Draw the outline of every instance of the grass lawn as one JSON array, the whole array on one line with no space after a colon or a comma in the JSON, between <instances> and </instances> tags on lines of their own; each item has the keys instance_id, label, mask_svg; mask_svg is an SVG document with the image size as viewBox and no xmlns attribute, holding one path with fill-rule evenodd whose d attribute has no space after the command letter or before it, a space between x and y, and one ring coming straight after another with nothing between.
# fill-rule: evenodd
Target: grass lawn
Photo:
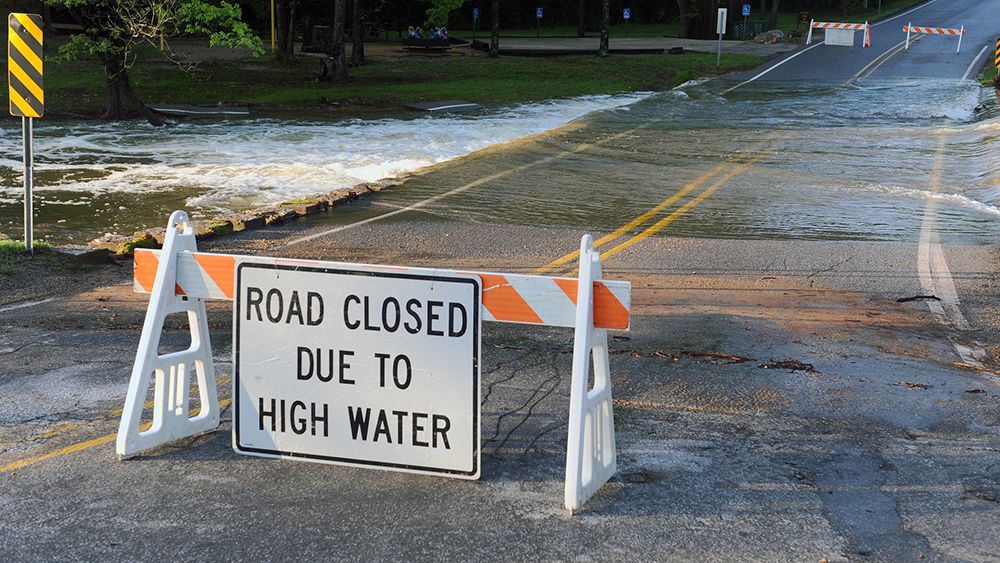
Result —
<instances>
[{"instance_id":1,"label":"grass lawn","mask_svg":"<svg viewBox=\"0 0 1000 563\"><path fill-rule=\"evenodd\" d=\"M455 98L484 104L509 103L576 96L666 89L693 78L717 73L714 54L652 55L620 55L604 58L593 56L572 56L552 58L510 57L491 59L478 52L451 52L445 55L408 54L386 44L383 57L373 43L368 65L350 69L350 79L342 85L316 81L320 59L299 55L292 64L280 64L267 57L204 61L188 74L158 60L154 53L144 53L131 73L133 86L147 103L213 105L222 102L244 103L257 106L256 112L315 109L350 115L398 109L404 103ZM95 61L79 61L49 64L46 72L47 112L93 114L103 106L104 76ZM760 65L763 58L743 55L723 55L721 73Z\"/></svg>"},{"instance_id":2,"label":"grass lawn","mask_svg":"<svg viewBox=\"0 0 1000 563\"><path fill-rule=\"evenodd\" d=\"M992 85L998 74L998 69L992 65L988 65L984 70L980 78L981 83L985 85Z\"/></svg>"}]
</instances>

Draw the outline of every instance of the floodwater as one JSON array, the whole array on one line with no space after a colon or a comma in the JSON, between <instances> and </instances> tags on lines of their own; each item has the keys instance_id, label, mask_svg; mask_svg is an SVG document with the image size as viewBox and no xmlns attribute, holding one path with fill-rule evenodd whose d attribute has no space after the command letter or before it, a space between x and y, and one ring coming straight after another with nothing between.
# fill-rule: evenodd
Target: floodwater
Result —
<instances>
[{"instance_id":1,"label":"floodwater","mask_svg":"<svg viewBox=\"0 0 1000 563\"><path fill-rule=\"evenodd\" d=\"M935 202L941 241L993 245L1000 235L1000 117L994 93L970 81L869 81L862 84L809 86L764 81L726 92L729 83L715 82L652 95L587 98L493 110L479 115L330 123L293 123L262 121L187 124L159 131L140 124L55 124L39 127L39 229L55 240L88 239L107 231L128 233L138 227L161 224L171 208L185 206L198 214L256 206L409 171L503 141L551 129L548 133L454 160L345 214L328 216L333 223L383 212L384 205L407 205L492 175L491 181L438 200L424 209L468 220L610 231L673 196L658 219L687 206L660 234L688 237L908 241L918 239L928 202ZM0 230L15 235L20 227L18 132L7 125L0 140Z\"/></svg>"},{"instance_id":2,"label":"floodwater","mask_svg":"<svg viewBox=\"0 0 1000 563\"><path fill-rule=\"evenodd\" d=\"M608 233L681 192L652 219L631 229L636 233L697 199L657 234L686 237L903 241L918 240L928 201L936 205L936 227L943 242L994 245L1000 238L1000 114L993 91L972 82L901 81L848 85L802 86L771 82L754 83L726 93L726 83L711 83L658 94L627 106L590 115L541 139L519 143L517 153L466 159L411 183L396 203L407 203L486 174L485 170L514 169L518 171L490 182L490 186L439 200L427 209L475 221L582 227Z\"/></svg>"},{"instance_id":3,"label":"floodwater","mask_svg":"<svg viewBox=\"0 0 1000 563\"><path fill-rule=\"evenodd\" d=\"M393 119L308 122L261 120L190 121L159 129L140 121L108 123L35 120L35 236L55 242L84 242L107 232L127 234L148 226L161 226L172 209L186 208L197 218L224 212L244 210L394 176L451 159L485 147L551 129L594 111L621 106L647 97L649 92L615 96L592 96L484 110L475 114L425 115L410 119ZM20 123L12 119L0 122L0 232L20 239L23 201Z\"/></svg>"}]
</instances>

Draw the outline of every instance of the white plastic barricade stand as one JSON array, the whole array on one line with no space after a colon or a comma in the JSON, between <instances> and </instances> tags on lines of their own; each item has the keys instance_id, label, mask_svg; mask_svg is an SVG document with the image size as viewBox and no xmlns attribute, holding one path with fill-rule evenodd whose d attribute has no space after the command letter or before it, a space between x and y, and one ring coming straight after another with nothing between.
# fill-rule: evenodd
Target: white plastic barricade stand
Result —
<instances>
[{"instance_id":1,"label":"white plastic barricade stand","mask_svg":"<svg viewBox=\"0 0 1000 563\"><path fill-rule=\"evenodd\" d=\"M578 509L605 483L616 473L616 448L607 338L607 330L594 328L594 306L593 281L601 278L600 254L594 250L591 236L585 235L581 244L573 365L571 387L565 483L565 507L571 511ZM594 386L588 389L592 361Z\"/></svg>"},{"instance_id":2,"label":"white plastic barricade stand","mask_svg":"<svg viewBox=\"0 0 1000 563\"><path fill-rule=\"evenodd\" d=\"M214 367L204 302L201 298L176 295L177 253L197 251L195 235L186 213L176 210L170 217L164 244L164 255L157 272L142 331L117 438L116 450L120 458L124 459L142 451L158 447L181 438L218 428L220 418ZM158 348L166 316L175 313L186 313L190 328L190 347L185 350L159 355ZM146 396L153 374L155 383L151 426L145 430L139 429ZM192 367L196 371L201 409L196 416L189 416L190 375Z\"/></svg>"},{"instance_id":3,"label":"white plastic barricade stand","mask_svg":"<svg viewBox=\"0 0 1000 563\"><path fill-rule=\"evenodd\" d=\"M236 273L242 264L283 265L361 267L430 274L455 274L479 276L482 289L481 313L483 321L575 328L572 392L568 434L565 505L570 511L578 508L616 472L616 455L606 331L630 329L631 285L627 282L602 279L600 259L588 234L581 243L580 272L578 279L516 274L460 272L439 269L360 265L254 256L229 255L197 252L194 234L186 214L179 211L171 215L163 250L136 249L134 283L136 291L151 295L118 435L117 454L123 459L185 437L216 429L219 424L219 406L204 301L210 299L234 301ZM159 356L158 347L165 316L179 312L187 312L191 328L191 346L186 350ZM139 428L151 376L156 375L152 425L147 431ZM193 366L197 374L201 411L194 417L189 416L189 372ZM595 375L593 389L587 389L591 364Z\"/></svg>"},{"instance_id":4,"label":"white plastic barricade stand","mask_svg":"<svg viewBox=\"0 0 1000 563\"><path fill-rule=\"evenodd\" d=\"M871 42L870 25L867 21L863 24L832 22L817 22L811 19L810 22L806 44L811 44L813 28L826 30L825 41L827 45L838 46L854 46L854 35L856 31L860 30L864 31L863 47L871 47Z\"/></svg>"},{"instance_id":5,"label":"white plastic barricade stand","mask_svg":"<svg viewBox=\"0 0 1000 563\"><path fill-rule=\"evenodd\" d=\"M911 33L935 35L943 35L958 36L958 44L956 54L960 53L962 39L965 33L964 24L958 28L945 28L922 26L913 26L911 22L902 28L906 33L906 40L905 49L909 48Z\"/></svg>"}]
</instances>

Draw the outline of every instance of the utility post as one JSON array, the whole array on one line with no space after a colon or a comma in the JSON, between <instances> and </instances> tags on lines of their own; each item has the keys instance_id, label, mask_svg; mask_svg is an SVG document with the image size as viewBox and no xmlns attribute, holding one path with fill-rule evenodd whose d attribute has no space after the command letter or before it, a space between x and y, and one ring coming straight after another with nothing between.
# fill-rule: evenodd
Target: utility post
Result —
<instances>
[{"instance_id":1,"label":"utility post","mask_svg":"<svg viewBox=\"0 0 1000 563\"><path fill-rule=\"evenodd\" d=\"M33 119L42 117L44 113L43 22L41 15L22 13L10 13L8 19L8 76L10 101L9 110L11 115L22 117L24 180L24 243L27 251L33 255Z\"/></svg>"}]
</instances>

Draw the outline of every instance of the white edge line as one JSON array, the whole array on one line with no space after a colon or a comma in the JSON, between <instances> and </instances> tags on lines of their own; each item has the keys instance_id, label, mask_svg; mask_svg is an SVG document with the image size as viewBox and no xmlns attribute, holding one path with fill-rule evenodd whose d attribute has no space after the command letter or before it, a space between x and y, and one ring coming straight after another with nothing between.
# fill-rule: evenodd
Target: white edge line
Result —
<instances>
[{"instance_id":1,"label":"white edge line","mask_svg":"<svg viewBox=\"0 0 1000 563\"><path fill-rule=\"evenodd\" d=\"M893 21L909 14L918 10L922 9L935 2L937 0L930 0L925 3L900 14L884 20L882 20L876 23L872 23L871 26L874 27Z\"/></svg>"},{"instance_id":2,"label":"white edge line","mask_svg":"<svg viewBox=\"0 0 1000 563\"><path fill-rule=\"evenodd\" d=\"M26 302L2 308L0 308L0 313L26 308L43 304L58 300L58 297L51 297L43 300Z\"/></svg>"},{"instance_id":3,"label":"white edge line","mask_svg":"<svg viewBox=\"0 0 1000 563\"><path fill-rule=\"evenodd\" d=\"M812 46L802 50L780 61L752 78L721 92L724 95L738 88L755 81L790 60L816 47L825 43L825 41L821 41ZM913 12L923 8L935 2L937 0L929 0L929 1L912 9L877 23L869 24L873 27L884 24L907 15Z\"/></svg>"},{"instance_id":4,"label":"white edge line","mask_svg":"<svg viewBox=\"0 0 1000 563\"><path fill-rule=\"evenodd\" d=\"M964 80L968 79L970 74L974 69L976 65L980 59L990 46L991 45L987 44L982 49L969 66L965 73L960 80Z\"/></svg>"},{"instance_id":5,"label":"white edge line","mask_svg":"<svg viewBox=\"0 0 1000 563\"><path fill-rule=\"evenodd\" d=\"M813 45L806 48L778 62L772 66L753 77L720 93L725 94L745 85L755 81L778 67L804 53L825 43L825 41L821 41Z\"/></svg>"}]
</instances>

